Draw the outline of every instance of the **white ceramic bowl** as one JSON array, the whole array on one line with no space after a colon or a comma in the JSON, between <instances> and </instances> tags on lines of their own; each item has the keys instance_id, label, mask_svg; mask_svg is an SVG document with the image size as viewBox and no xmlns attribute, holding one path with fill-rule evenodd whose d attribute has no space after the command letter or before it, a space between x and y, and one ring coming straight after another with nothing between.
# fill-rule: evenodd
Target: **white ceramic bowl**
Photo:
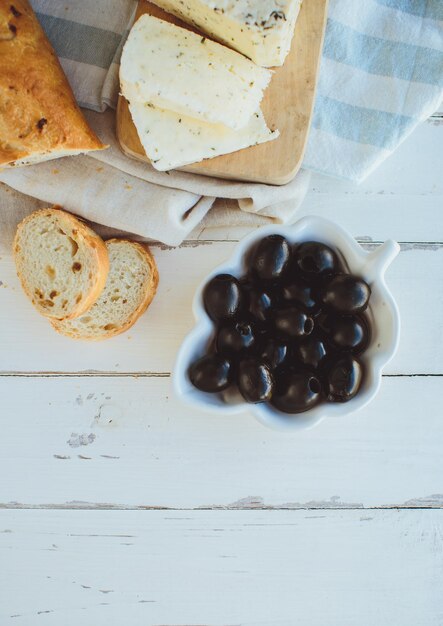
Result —
<instances>
[{"instance_id":1,"label":"white ceramic bowl","mask_svg":"<svg viewBox=\"0 0 443 626\"><path fill-rule=\"evenodd\" d=\"M293 429L312 427L324 418L350 414L367 405L377 393L381 383L382 370L395 354L399 342L400 320L397 306L385 282L384 273L401 248L395 241L389 240L371 252L365 251L353 237L333 222L317 217L306 217L289 226L270 226L259 229L241 241L230 259L211 272L197 290L193 305L196 325L185 339L179 351L173 373L173 386L176 393L188 404L200 409L227 415L237 414L246 410L251 412L258 420L269 427ZM243 262L245 254L255 242L271 234L281 234L290 242L300 242L314 240L327 244L341 252L351 272L362 277L371 285L372 293L370 301L369 314L372 325L372 336L370 345L361 358L365 368L364 381L359 393L347 403L323 403L304 413L288 415L267 404L248 404L239 396L228 402L218 394L210 394L197 390L189 380L188 369L195 360L204 354L209 339L215 328L204 309L202 299L203 288L212 277L221 273L229 273L239 277L244 273Z\"/></svg>"}]
</instances>

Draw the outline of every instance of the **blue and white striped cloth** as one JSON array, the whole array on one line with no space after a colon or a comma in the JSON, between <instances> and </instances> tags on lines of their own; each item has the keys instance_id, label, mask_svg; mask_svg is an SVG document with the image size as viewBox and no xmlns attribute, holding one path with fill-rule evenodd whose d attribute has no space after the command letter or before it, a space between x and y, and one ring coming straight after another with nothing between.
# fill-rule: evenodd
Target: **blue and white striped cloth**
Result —
<instances>
[{"instance_id":1,"label":"blue and white striped cloth","mask_svg":"<svg viewBox=\"0 0 443 626\"><path fill-rule=\"evenodd\" d=\"M363 179L396 149L419 123L435 111L443 98L443 0L330 0L324 47L315 108L304 167L332 175L358 181ZM72 0L61 2L50 0L32 0L33 5L62 63L81 105L99 111L114 103L118 89L118 62L120 49L132 20L136 4L135 0Z\"/></svg>"},{"instance_id":2,"label":"blue and white striped cloth","mask_svg":"<svg viewBox=\"0 0 443 626\"><path fill-rule=\"evenodd\" d=\"M115 107L119 89L118 78L119 61L122 47L133 21L138 0L64 0L31 0L31 4L56 53L73 89L77 101L82 107L103 112L108 106Z\"/></svg>"},{"instance_id":3,"label":"blue and white striped cloth","mask_svg":"<svg viewBox=\"0 0 443 626\"><path fill-rule=\"evenodd\" d=\"M314 113L304 167L328 174L360 182L392 153L417 125L435 111L443 98L443 0L330 0L324 47Z\"/></svg>"}]
</instances>

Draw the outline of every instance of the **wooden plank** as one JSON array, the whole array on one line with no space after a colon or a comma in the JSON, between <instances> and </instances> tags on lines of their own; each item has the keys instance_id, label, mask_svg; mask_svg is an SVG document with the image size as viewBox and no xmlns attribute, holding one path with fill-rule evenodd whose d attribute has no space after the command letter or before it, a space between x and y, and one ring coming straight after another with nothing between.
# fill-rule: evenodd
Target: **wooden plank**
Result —
<instances>
[{"instance_id":1,"label":"wooden plank","mask_svg":"<svg viewBox=\"0 0 443 626\"><path fill-rule=\"evenodd\" d=\"M410 511L325 511L318 515L303 511L235 511L187 512L136 511L115 512L85 511L4 511L0 513L1 596L0 613L2 626L105 624L111 626L156 624L278 626L301 624L327 626L390 624L440 626L443 618L441 595L441 564L443 511Z\"/></svg>"},{"instance_id":2,"label":"wooden plank","mask_svg":"<svg viewBox=\"0 0 443 626\"><path fill-rule=\"evenodd\" d=\"M266 91L261 107L269 127L280 131L280 137L273 141L233 153L184 167L183 170L214 177L252 181L282 185L292 180L300 167L306 145L313 107L315 90L327 12L327 0L310 0L303 3L297 22L292 47L284 66L276 69L270 85ZM117 112L117 134L123 150L126 154L144 161L148 161L137 134L126 101L120 96ZM137 14L149 13L166 20L187 27L184 23L145 0L140 0Z\"/></svg>"},{"instance_id":3,"label":"wooden plank","mask_svg":"<svg viewBox=\"0 0 443 626\"><path fill-rule=\"evenodd\" d=\"M175 250L157 248L153 249L159 267L160 283L157 295L149 310L129 332L111 340L88 345L57 335L44 318L39 317L21 291L10 254L0 259L0 279L3 284L0 288L0 371L64 371L73 372L89 370L120 372L134 372L143 371L170 372L178 349L185 334L193 326L192 301L195 289L209 271L231 255L236 244L232 242L206 242L205 246L190 244ZM425 373L438 374L443 373L442 351L434 333L429 329L439 329L443 316L443 302L436 277L443 273L443 247L438 245L407 244L389 270L388 280L400 308L403 326L401 345L397 356L385 371L397 374Z\"/></svg>"},{"instance_id":4,"label":"wooden plank","mask_svg":"<svg viewBox=\"0 0 443 626\"><path fill-rule=\"evenodd\" d=\"M230 417L214 416L185 407L173 396L169 378L52 378L1 377L0 384L3 424L0 451L0 504L8 506L151 507L193 508L204 507L258 508L262 507L311 508L402 506L443 506L443 424L441 408L443 381L441 377L385 378L379 395L371 405L358 414L324 421L313 430L291 433L276 432L265 428L247 414Z\"/></svg>"}]
</instances>

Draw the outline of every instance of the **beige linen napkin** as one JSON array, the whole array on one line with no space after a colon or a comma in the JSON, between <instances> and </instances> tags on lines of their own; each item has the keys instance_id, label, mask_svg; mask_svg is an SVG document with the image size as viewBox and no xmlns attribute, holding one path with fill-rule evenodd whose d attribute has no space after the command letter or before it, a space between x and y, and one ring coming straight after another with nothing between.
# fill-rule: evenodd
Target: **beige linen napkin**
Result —
<instances>
[{"instance_id":1,"label":"beige linen napkin","mask_svg":"<svg viewBox=\"0 0 443 626\"><path fill-rule=\"evenodd\" d=\"M89 220L109 227L139 235L145 239L154 239L173 246L180 244L206 215L217 197L227 199L231 202L219 204L216 219L218 224L233 225L244 222L238 214L238 206L242 211L286 223L293 221L297 210L307 191L310 175L303 171L289 184L281 187L221 180L175 171L168 173L157 171L149 165L126 157L119 148L114 129L114 111L109 110L104 113L85 111L87 118L102 140L110 145L107 150L91 153L87 156L67 157L28 167L6 170L0 172L0 181L25 194L51 204L57 204ZM4 196L0 195L0 208L4 221L9 214L14 221L14 216L6 210ZM212 211L205 224L211 225Z\"/></svg>"},{"instance_id":2,"label":"beige linen napkin","mask_svg":"<svg viewBox=\"0 0 443 626\"><path fill-rule=\"evenodd\" d=\"M42 201L34 197L23 194L0 182L0 255L10 251L18 223L33 211L48 206L48 202ZM198 238L206 228L225 228L229 226L252 228L270 223L271 219L262 216L241 211L240 212L231 200L217 199L209 211L189 236ZM122 229L114 228L88 220L93 229L105 239L116 237L130 236L133 240L144 242L152 242L151 238Z\"/></svg>"},{"instance_id":3,"label":"beige linen napkin","mask_svg":"<svg viewBox=\"0 0 443 626\"><path fill-rule=\"evenodd\" d=\"M218 197L228 201L219 203L217 211L210 212L205 222L209 226L214 219L218 224L233 225L244 222L238 208L257 217L254 223L263 223L263 217L285 223L292 222L308 188L310 174L301 171L289 185L276 186L228 181L175 171L159 172L148 164L131 159L122 153L115 135L115 112L111 109L104 110L107 105L113 106L118 89L118 61L126 29L132 20L135 4L132 0L102 0L92 3L82 0L66 0L61 4L43 0L33 0L32 4L58 55L79 102L91 110L83 109L86 117L103 142L111 145L107 150L91 153L86 156L68 157L28 167L0 171L0 181L27 196L32 196L46 204L57 204L87 219L114 229L136 234L145 239L154 239L174 246L179 244L207 214ZM0 188L0 210L4 233L9 232L16 222L17 208L15 200L15 213L8 206L8 195Z\"/></svg>"}]
</instances>

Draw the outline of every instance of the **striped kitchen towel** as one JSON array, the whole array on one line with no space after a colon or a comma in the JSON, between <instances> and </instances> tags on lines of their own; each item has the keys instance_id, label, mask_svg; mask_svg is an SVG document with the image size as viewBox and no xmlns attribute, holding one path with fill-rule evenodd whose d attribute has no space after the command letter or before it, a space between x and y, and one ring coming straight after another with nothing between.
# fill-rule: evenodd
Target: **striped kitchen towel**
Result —
<instances>
[{"instance_id":1,"label":"striped kitchen towel","mask_svg":"<svg viewBox=\"0 0 443 626\"><path fill-rule=\"evenodd\" d=\"M78 103L83 107L102 112L109 106L115 107L119 90L118 73L121 50L133 21L137 5L137 0L31 0L31 4L39 20L55 50L72 87Z\"/></svg>"},{"instance_id":2,"label":"striped kitchen towel","mask_svg":"<svg viewBox=\"0 0 443 626\"><path fill-rule=\"evenodd\" d=\"M360 182L392 153L417 125L435 111L443 98L443 0L330 0L326 32L314 113L304 167L328 174Z\"/></svg>"}]
</instances>

